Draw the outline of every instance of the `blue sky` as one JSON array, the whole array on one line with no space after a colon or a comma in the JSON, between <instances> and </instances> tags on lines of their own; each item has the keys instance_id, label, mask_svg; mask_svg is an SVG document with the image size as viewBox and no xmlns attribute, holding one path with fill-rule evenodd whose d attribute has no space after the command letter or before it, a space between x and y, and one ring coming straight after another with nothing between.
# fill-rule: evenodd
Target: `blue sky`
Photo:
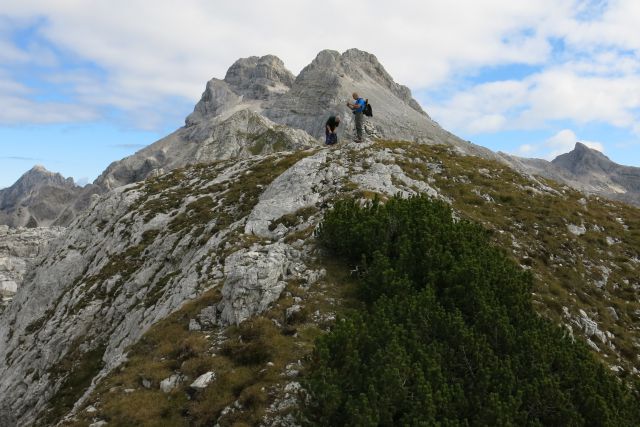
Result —
<instances>
[{"instance_id":1,"label":"blue sky","mask_svg":"<svg viewBox=\"0 0 640 427\"><path fill-rule=\"evenodd\" d=\"M180 2L166 1L120 0L25 0L4 4L0 12L0 188L7 187L37 163L82 183L93 181L111 162L130 154L181 126L211 77L223 78L227 68L238 58L253 55L276 54L296 75L322 48L343 51L353 46L374 53L397 82L408 86L430 116L453 133L494 150L547 159L571 150L577 140L600 150L617 163L640 166L640 5L638 1L562 0L517 1L509 0L453 0L448 2L396 0L393 7L381 0L326 1L322 5L308 0L286 0L230 2L199 0ZM368 28L367 37L351 28Z\"/></svg>"}]
</instances>

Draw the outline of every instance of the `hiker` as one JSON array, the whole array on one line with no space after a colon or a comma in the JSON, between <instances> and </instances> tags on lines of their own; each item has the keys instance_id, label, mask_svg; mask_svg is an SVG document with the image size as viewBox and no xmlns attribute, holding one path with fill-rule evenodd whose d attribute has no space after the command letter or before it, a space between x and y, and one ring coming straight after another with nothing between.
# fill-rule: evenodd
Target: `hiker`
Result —
<instances>
[{"instance_id":1,"label":"hiker","mask_svg":"<svg viewBox=\"0 0 640 427\"><path fill-rule=\"evenodd\" d=\"M354 114L356 131L357 137L355 142L363 142L363 113L366 103L364 99L359 97L355 91L352 95L354 102L352 103L347 100L347 106L352 109Z\"/></svg>"},{"instance_id":2,"label":"hiker","mask_svg":"<svg viewBox=\"0 0 640 427\"><path fill-rule=\"evenodd\" d=\"M326 138L325 143L327 145L332 145L337 144L338 140L336 129L340 123L340 116L330 116L326 123L325 128L325 134Z\"/></svg>"}]
</instances>

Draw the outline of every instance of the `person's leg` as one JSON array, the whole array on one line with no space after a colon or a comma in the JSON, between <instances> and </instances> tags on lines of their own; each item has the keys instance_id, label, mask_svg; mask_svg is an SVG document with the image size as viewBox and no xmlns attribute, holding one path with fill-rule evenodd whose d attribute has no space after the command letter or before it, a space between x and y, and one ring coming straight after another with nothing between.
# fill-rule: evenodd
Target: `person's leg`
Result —
<instances>
[{"instance_id":1,"label":"person's leg","mask_svg":"<svg viewBox=\"0 0 640 427\"><path fill-rule=\"evenodd\" d=\"M330 137L331 133L327 130L325 128L325 144L328 145L331 143L331 139Z\"/></svg>"},{"instance_id":2,"label":"person's leg","mask_svg":"<svg viewBox=\"0 0 640 427\"><path fill-rule=\"evenodd\" d=\"M357 136L357 140L362 141L363 137L363 113L359 112L361 113L355 113L355 123Z\"/></svg>"}]
</instances>

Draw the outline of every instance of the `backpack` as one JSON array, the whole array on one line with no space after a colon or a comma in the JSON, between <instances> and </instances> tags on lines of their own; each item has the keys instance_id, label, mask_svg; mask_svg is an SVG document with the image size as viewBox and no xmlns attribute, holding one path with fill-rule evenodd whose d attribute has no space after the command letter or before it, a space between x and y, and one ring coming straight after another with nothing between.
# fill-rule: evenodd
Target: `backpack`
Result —
<instances>
[{"instance_id":1,"label":"backpack","mask_svg":"<svg viewBox=\"0 0 640 427\"><path fill-rule=\"evenodd\" d=\"M372 117L373 116L372 112L372 108L370 102L369 104L368 99L365 100L365 105L363 110L363 114L368 117Z\"/></svg>"}]
</instances>

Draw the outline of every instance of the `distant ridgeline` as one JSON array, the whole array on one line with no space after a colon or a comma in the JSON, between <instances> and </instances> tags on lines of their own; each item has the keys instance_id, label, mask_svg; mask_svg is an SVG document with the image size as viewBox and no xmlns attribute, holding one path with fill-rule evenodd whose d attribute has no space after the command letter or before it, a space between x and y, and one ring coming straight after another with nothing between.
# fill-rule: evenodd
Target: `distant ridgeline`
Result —
<instances>
[{"instance_id":1,"label":"distant ridgeline","mask_svg":"<svg viewBox=\"0 0 640 427\"><path fill-rule=\"evenodd\" d=\"M421 197L407 199L393 198L384 205L374 202L364 207L352 200L338 202L333 210L328 212L317 233L320 242L335 256L358 266L362 273L360 295L366 307L337 322L333 331L319 340L307 386L312 396L305 412L308 420L323 425L599 425L623 426L640 425L637 387L620 381L592 356L581 341L573 342L567 331L536 314L531 303L532 276L506 257L503 251L489 245L488 232L470 221L453 221L448 205Z\"/></svg>"}]
</instances>

